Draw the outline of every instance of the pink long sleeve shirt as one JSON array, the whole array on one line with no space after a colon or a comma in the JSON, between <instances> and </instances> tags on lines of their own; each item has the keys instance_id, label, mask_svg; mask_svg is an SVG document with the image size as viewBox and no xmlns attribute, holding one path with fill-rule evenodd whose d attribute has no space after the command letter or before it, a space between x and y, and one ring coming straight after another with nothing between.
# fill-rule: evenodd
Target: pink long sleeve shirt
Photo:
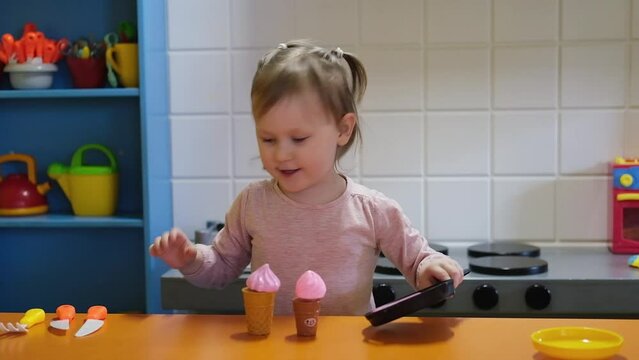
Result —
<instances>
[{"instance_id":1,"label":"pink long sleeve shirt","mask_svg":"<svg viewBox=\"0 0 639 360\"><path fill-rule=\"evenodd\" d=\"M267 262L282 282L276 297L275 314L292 314L292 300L295 296L295 285L298 277L307 270L313 270L324 279L327 289L326 296L321 302L321 314L326 315L361 315L375 307L372 296L373 274L380 251L395 264L413 287L419 288L418 276L429 259L443 255L430 248L422 235L414 228L397 203L379 192L358 184L347 178L347 189L340 197L329 203L320 205L307 205L295 202L283 194L274 180L265 180L252 183L236 198L225 218L225 227L218 233L212 246L198 244L196 260L186 268L180 269L187 280L197 286L209 288L222 288L236 279L250 262L251 268L256 269Z\"/></svg>"}]
</instances>

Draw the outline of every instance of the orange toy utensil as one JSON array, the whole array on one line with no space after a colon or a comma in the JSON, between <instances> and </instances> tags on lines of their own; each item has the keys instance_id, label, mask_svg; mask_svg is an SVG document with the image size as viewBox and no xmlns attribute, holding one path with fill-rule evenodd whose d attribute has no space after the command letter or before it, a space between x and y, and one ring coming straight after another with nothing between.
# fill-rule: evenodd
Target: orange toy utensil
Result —
<instances>
[{"instance_id":1,"label":"orange toy utensil","mask_svg":"<svg viewBox=\"0 0 639 360\"><path fill-rule=\"evenodd\" d=\"M51 40L46 40L45 43L43 51L43 62L46 63L52 63L58 51L55 42Z\"/></svg>"},{"instance_id":2,"label":"orange toy utensil","mask_svg":"<svg viewBox=\"0 0 639 360\"><path fill-rule=\"evenodd\" d=\"M14 37L10 34L7 33L2 36L2 46L7 57L9 61L14 53L14 41L15 43Z\"/></svg>"},{"instance_id":3,"label":"orange toy utensil","mask_svg":"<svg viewBox=\"0 0 639 360\"><path fill-rule=\"evenodd\" d=\"M37 26L33 23L28 23L25 23L23 27L23 37L29 32L34 32L38 31Z\"/></svg>"},{"instance_id":4,"label":"orange toy utensil","mask_svg":"<svg viewBox=\"0 0 639 360\"><path fill-rule=\"evenodd\" d=\"M24 63L26 60L25 52L24 49L23 40L16 40L14 43L14 49L16 57L18 63Z\"/></svg>"},{"instance_id":5,"label":"orange toy utensil","mask_svg":"<svg viewBox=\"0 0 639 360\"><path fill-rule=\"evenodd\" d=\"M37 44L37 36L35 32L28 32L22 40L22 41L24 45L25 56L27 60L29 60L35 57Z\"/></svg>"},{"instance_id":6,"label":"orange toy utensil","mask_svg":"<svg viewBox=\"0 0 639 360\"><path fill-rule=\"evenodd\" d=\"M74 319L76 312L75 308L71 305L60 305L56 310L57 320L51 321L50 326L53 328L61 330L68 330L69 328L70 321Z\"/></svg>"},{"instance_id":7,"label":"orange toy utensil","mask_svg":"<svg viewBox=\"0 0 639 360\"><path fill-rule=\"evenodd\" d=\"M43 57L43 53L46 37L45 39L44 33L38 31L38 32L34 33L36 34L36 44L35 57L39 57L41 58Z\"/></svg>"},{"instance_id":8,"label":"orange toy utensil","mask_svg":"<svg viewBox=\"0 0 639 360\"><path fill-rule=\"evenodd\" d=\"M92 306L88 309L87 319L82 327L76 332L75 336L80 337L88 335L100 329L103 325L107 315L107 308L100 305Z\"/></svg>"}]
</instances>

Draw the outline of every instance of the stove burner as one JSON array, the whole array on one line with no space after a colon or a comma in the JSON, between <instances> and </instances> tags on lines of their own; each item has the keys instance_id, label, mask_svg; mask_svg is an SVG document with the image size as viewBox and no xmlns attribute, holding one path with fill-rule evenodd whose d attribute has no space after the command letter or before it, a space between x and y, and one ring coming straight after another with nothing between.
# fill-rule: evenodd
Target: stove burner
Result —
<instances>
[{"instance_id":1,"label":"stove burner","mask_svg":"<svg viewBox=\"0 0 639 360\"><path fill-rule=\"evenodd\" d=\"M436 244L432 243L428 245L436 251L441 253L445 255L448 255L448 247L438 244Z\"/></svg>"},{"instance_id":2,"label":"stove burner","mask_svg":"<svg viewBox=\"0 0 639 360\"><path fill-rule=\"evenodd\" d=\"M375 270L376 273L391 275L402 275L401 273L395 266L392 262L385 257L383 253L380 253ZM429 246L438 252L443 254L448 255L448 247L442 245L430 243Z\"/></svg>"},{"instance_id":3,"label":"stove burner","mask_svg":"<svg viewBox=\"0 0 639 360\"><path fill-rule=\"evenodd\" d=\"M519 243L483 243L475 245L469 247L467 251L469 257L499 256L515 256L538 257L540 254L540 250L538 247Z\"/></svg>"},{"instance_id":4,"label":"stove burner","mask_svg":"<svg viewBox=\"0 0 639 360\"><path fill-rule=\"evenodd\" d=\"M473 272L492 275L532 275L548 272L548 263L542 259L524 256L485 256L483 257L469 259L469 266L471 271Z\"/></svg>"}]
</instances>

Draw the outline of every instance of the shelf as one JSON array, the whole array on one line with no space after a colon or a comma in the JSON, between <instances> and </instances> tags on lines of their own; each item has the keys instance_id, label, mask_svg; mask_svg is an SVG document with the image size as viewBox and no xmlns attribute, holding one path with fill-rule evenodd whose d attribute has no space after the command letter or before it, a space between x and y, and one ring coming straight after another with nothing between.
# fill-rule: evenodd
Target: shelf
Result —
<instances>
[{"instance_id":1,"label":"shelf","mask_svg":"<svg viewBox=\"0 0 639 360\"><path fill-rule=\"evenodd\" d=\"M100 97L138 97L140 93L139 88L101 88L99 89L49 89L27 90L0 90L0 99L41 98L80 98L89 97L93 98Z\"/></svg>"},{"instance_id":2,"label":"shelf","mask_svg":"<svg viewBox=\"0 0 639 360\"><path fill-rule=\"evenodd\" d=\"M92 228L109 227L130 228L143 227L143 219L139 216L131 216L93 217L83 217L71 215L55 214L48 215L17 217L0 217L0 228L17 227L24 228L28 227L53 228L65 227L70 228Z\"/></svg>"}]
</instances>

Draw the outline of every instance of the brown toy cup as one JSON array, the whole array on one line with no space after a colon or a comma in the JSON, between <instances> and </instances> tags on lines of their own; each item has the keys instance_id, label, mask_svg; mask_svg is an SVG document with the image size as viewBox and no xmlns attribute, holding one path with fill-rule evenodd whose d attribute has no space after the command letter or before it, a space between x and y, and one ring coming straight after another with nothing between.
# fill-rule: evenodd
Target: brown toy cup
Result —
<instances>
[{"instance_id":1,"label":"brown toy cup","mask_svg":"<svg viewBox=\"0 0 639 360\"><path fill-rule=\"evenodd\" d=\"M320 299L310 300L295 298L293 301L293 305L296 323L297 333L298 336L315 336L319 320L320 306Z\"/></svg>"},{"instance_id":2,"label":"brown toy cup","mask_svg":"<svg viewBox=\"0 0 639 360\"><path fill-rule=\"evenodd\" d=\"M245 312L246 316L248 333L254 335L268 335L271 330L275 298L276 292L261 292L253 291L246 287L242 288L242 289Z\"/></svg>"}]
</instances>

